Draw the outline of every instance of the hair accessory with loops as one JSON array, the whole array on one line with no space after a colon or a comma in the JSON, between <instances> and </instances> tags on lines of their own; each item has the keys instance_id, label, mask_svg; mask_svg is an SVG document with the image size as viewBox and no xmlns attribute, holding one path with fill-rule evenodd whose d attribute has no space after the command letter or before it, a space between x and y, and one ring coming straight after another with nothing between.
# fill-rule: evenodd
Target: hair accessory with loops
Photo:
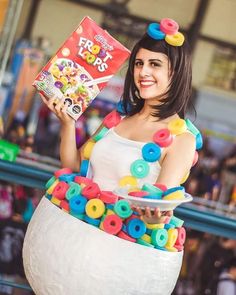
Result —
<instances>
[{"instance_id":1,"label":"hair accessory with loops","mask_svg":"<svg viewBox=\"0 0 236 295\"><path fill-rule=\"evenodd\" d=\"M161 20L160 24L158 23L152 23L148 26L147 33L150 37L156 40L161 40L165 39L165 40L169 45L176 46L182 46L184 42L185 38L183 34L179 32L178 33L179 27L178 23L171 19L167 18Z\"/></svg>"}]
</instances>

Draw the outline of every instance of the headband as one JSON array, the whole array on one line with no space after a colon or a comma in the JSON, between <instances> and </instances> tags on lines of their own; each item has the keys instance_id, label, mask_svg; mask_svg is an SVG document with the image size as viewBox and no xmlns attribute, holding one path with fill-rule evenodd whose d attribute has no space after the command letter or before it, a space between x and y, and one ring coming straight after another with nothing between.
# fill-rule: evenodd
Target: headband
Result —
<instances>
[{"instance_id":1,"label":"headband","mask_svg":"<svg viewBox=\"0 0 236 295\"><path fill-rule=\"evenodd\" d=\"M160 21L160 25L159 23L152 23L148 26L147 33L150 37L156 40L165 40L169 45L176 46L182 46L184 42L185 38L183 34L179 32L178 33L179 27L178 23L173 20L168 18L165 18Z\"/></svg>"}]
</instances>

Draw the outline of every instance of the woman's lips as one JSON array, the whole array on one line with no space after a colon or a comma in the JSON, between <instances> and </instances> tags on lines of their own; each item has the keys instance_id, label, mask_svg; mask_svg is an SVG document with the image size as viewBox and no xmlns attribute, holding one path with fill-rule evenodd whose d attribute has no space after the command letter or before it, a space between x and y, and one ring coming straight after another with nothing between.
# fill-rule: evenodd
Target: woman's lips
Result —
<instances>
[{"instance_id":1,"label":"woman's lips","mask_svg":"<svg viewBox=\"0 0 236 295\"><path fill-rule=\"evenodd\" d=\"M156 82L152 80L141 80L139 81L140 87L145 88L147 88L153 86L155 83L156 85Z\"/></svg>"}]
</instances>

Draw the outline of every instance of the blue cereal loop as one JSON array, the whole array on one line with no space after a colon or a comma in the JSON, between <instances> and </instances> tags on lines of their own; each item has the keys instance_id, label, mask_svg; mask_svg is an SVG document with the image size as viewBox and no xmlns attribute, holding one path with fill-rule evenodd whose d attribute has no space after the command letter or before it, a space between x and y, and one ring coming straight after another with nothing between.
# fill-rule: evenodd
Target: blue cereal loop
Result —
<instances>
[{"instance_id":1,"label":"blue cereal loop","mask_svg":"<svg viewBox=\"0 0 236 295\"><path fill-rule=\"evenodd\" d=\"M164 192L164 196L165 196L174 192L180 190L184 193L185 192L185 188L182 186L176 186L178 187L173 187L168 189Z\"/></svg>"},{"instance_id":2,"label":"blue cereal loop","mask_svg":"<svg viewBox=\"0 0 236 295\"><path fill-rule=\"evenodd\" d=\"M142 155L144 160L148 162L154 162L160 159L161 155L161 148L156 144L151 142L146 144L145 144L142 149Z\"/></svg>"},{"instance_id":3,"label":"blue cereal loop","mask_svg":"<svg viewBox=\"0 0 236 295\"><path fill-rule=\"evenodd\" d=\"M70 212L73 214L83 214L85 212L85 208L87 201L88 200L84 197L80 195L74 197L69 200Z\"/></svg>"},{"instance_id":4,"label":"blue cereal loop","mask_svg":"<svg viewBox=\"0 0 236 295\"><path fill-rule=\"evenodd\" d=\"M84 160L81 162L80 171L81 176L82 176L86 177L87 175L89 165L89 161L88 160Z\"/></svg>"},{"instance_id":5,"label":"blue cereal loop","mask_svg":"<svg viewBox=\"0 0 236 295\"><path fill-rule=\"evenodd\" d=\"M87 222L87 223L97 227L100 225L100 219L95 219L91 218L86 215L85 217L84 215L84 221Z\"/></svg>"},{"instance_id":6,"label":"blue cereal loop","mask_svg":"<svg viewBox=\"0 0 236 295\"><path fill-rule=\"evenodd\" d=\"M203 144L203 139L201 133L198 133L196 137L196 150L198 150L202 148Z\"/></svg>"},{"instance_id":7,"label":"blue cereal loop","mask_svg":"<svg viewBox=\"0 0 236 295\"><path fill-rule=\"evenodd\" d=\"M156 40L161 40L165 39L166 34L161 31L160 30L160 25L157 23L152 23L148 26L147 33L151 38L152 38Z\"/></svg>"}]
</instances>

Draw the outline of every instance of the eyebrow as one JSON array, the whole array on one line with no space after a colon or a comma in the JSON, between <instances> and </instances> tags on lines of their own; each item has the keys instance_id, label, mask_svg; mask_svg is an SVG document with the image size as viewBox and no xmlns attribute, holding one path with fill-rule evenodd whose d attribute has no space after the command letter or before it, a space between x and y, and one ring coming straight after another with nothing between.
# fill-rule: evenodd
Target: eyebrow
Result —
<instances>
[{"instance_id":1,"label":"eyebrow","mask_svg":"<svg viewBox=\"0 0 236 295\"><path fill-rule=\"evenodd\" d=\"M147 61L151 62L155 62L154 61L163 63L163 61L159 59L150 59ZM136 59L134 60L136 61L142 61L142 59L138 58Z\"/></svg>"}]
</instances>

